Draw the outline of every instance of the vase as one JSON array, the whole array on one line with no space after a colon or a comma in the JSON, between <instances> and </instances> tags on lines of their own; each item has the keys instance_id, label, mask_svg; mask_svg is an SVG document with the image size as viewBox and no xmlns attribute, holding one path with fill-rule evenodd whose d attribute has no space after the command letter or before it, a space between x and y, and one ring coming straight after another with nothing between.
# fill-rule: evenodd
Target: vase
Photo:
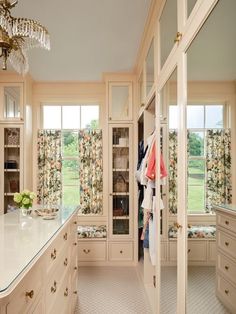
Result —
<instances>
[{"instance_id":1,"label":"vase","mask_svg":"<svg viewBox=\"0 0 236 314\"><path fill-rule=\"evenodd\" d=\"M32 210L32 208L27 208L21 207L23 208L20 208L22 216L27 216L31 214Z\"/></svg>"}]
</instances>

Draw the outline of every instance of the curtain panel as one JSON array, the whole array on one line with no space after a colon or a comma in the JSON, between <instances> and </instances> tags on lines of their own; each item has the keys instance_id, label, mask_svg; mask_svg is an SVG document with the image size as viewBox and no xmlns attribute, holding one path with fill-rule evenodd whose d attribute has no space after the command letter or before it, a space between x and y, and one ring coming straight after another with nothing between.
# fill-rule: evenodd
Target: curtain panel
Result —
<instances>
[{"instance_id":1,"label":"curtain panel","mask_svg":"<svg viewBox=\"0 0 236 314\"><path fill-rule=\"evenodd\" d=\"M207 130L206 139L206 169L207 173L206 182L206 212L208 213L212 211L212 205L218 205L224 203L231 203L232 199L231 169L231 131L227 129L228 130Z\"/></svg>"},{"instance_id":2,"label":"curtain panel","mask_svg":"<svg viewBox=\"0 0 236 314\"><path fill-rule=\"evenodd\" d=\"M79 147L80 173L80 199L79 214L84 215L101 215L103 206L103 167L102 144L102 130L95 130L86 129L82 130L79 130L78 143Z\"/></svg>"},{"instance_id":3,"label":"curtain panel","mask_svg":"<svg viewBox=\"0 0 236 314\"><path fill-rule=\"evenodd\" d=\"M38 130L38 143L37 141L38 148L38 178L37 199L38 203L43 204L55 204L60 205L62 193L61 174L62 163L61 152L61 131L57 130Z\"/></svg>"}]
</instances>

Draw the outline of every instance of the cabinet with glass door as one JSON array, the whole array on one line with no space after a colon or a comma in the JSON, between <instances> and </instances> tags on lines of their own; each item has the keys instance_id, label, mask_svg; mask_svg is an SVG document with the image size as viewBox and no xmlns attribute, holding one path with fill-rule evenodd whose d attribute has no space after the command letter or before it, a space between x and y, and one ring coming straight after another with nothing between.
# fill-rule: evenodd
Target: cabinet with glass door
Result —
<instances>
[{"instance_id":1,"label":"cabinet with glass door","mask_svg":"<svg viewBox=\"0 0 236 314\"><path fill-rule=\"evenodd\" d=\"M110 141L111 145L110 154L110 169L112 169L110 177L110 185L109 183L110 191L110 200L111 234L113 236L131 236L131 221L133 213L132 212L132 180L131 171L132 167L131 150L132 145L131 141L132 135L132 126L130 125L120 126L122 125L110 125Z\"/></svg>"},{"instance_id":2,"label":"cabinet with glass door","mask_svg":"<svg viewBox=\"0 0 236 314\"><path fill-rule=\"evenodd\" d=\"M0 120L5 121L19 121L23 120L23 83L0 83Z\"/></svg>"},{"instance_id":3,"label":"cabinet with glass door","mask_svg":"<svg viewBox=\"0 0 236 314\"><path fill-rule=\"evenodd\" d=\"M0 145L2 148L0 152L1 169L0 174L1 179L0 184L1 196L0 213L5 213L14 210L15 206L13 198L14 197L14 193L18 192L22 189L23 179L23 133L23 126L19 125L8 125L2 124L0 127Z\"/></svg>"}]
</instances>

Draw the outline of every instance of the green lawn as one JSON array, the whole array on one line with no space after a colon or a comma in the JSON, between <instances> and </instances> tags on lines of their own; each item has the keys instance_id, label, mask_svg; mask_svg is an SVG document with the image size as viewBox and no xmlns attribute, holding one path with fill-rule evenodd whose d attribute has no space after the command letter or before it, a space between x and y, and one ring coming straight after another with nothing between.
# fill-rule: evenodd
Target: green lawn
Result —
<instances>
[{"instance_id":1,"label":"green lawn","mask_svg":"<svg viewBox=\"0 0 236 314\"><path fill-rule=\"evenodd\" d=\"M202 163L202 161L198 161L198 165L194 167L189 167L188 188L188 211L192 212L199 211L205 212L204 207L205 209L205 188L204 171L201 169L204 169Z\"/></svg>"}]
</instances>

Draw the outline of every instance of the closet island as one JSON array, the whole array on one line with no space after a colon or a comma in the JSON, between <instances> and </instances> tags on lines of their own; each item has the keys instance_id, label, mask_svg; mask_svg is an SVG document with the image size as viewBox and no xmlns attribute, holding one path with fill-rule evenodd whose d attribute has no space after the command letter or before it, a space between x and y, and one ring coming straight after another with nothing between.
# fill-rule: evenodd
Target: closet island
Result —
<instances>
[{"instance_id":1,"label":"closet island","mask_svg":"<svg viewBox=\"0 0 236 314\"><path fill-rule=\"evenodd\" d=\"M35 216L22 216L19 210L0 216L0 313L62 313L74 313L77 302L77 213L75 209L64 208L59 210L57 217L52 220L45 220L41 217Z\"/></svg>"}]
</instances>

